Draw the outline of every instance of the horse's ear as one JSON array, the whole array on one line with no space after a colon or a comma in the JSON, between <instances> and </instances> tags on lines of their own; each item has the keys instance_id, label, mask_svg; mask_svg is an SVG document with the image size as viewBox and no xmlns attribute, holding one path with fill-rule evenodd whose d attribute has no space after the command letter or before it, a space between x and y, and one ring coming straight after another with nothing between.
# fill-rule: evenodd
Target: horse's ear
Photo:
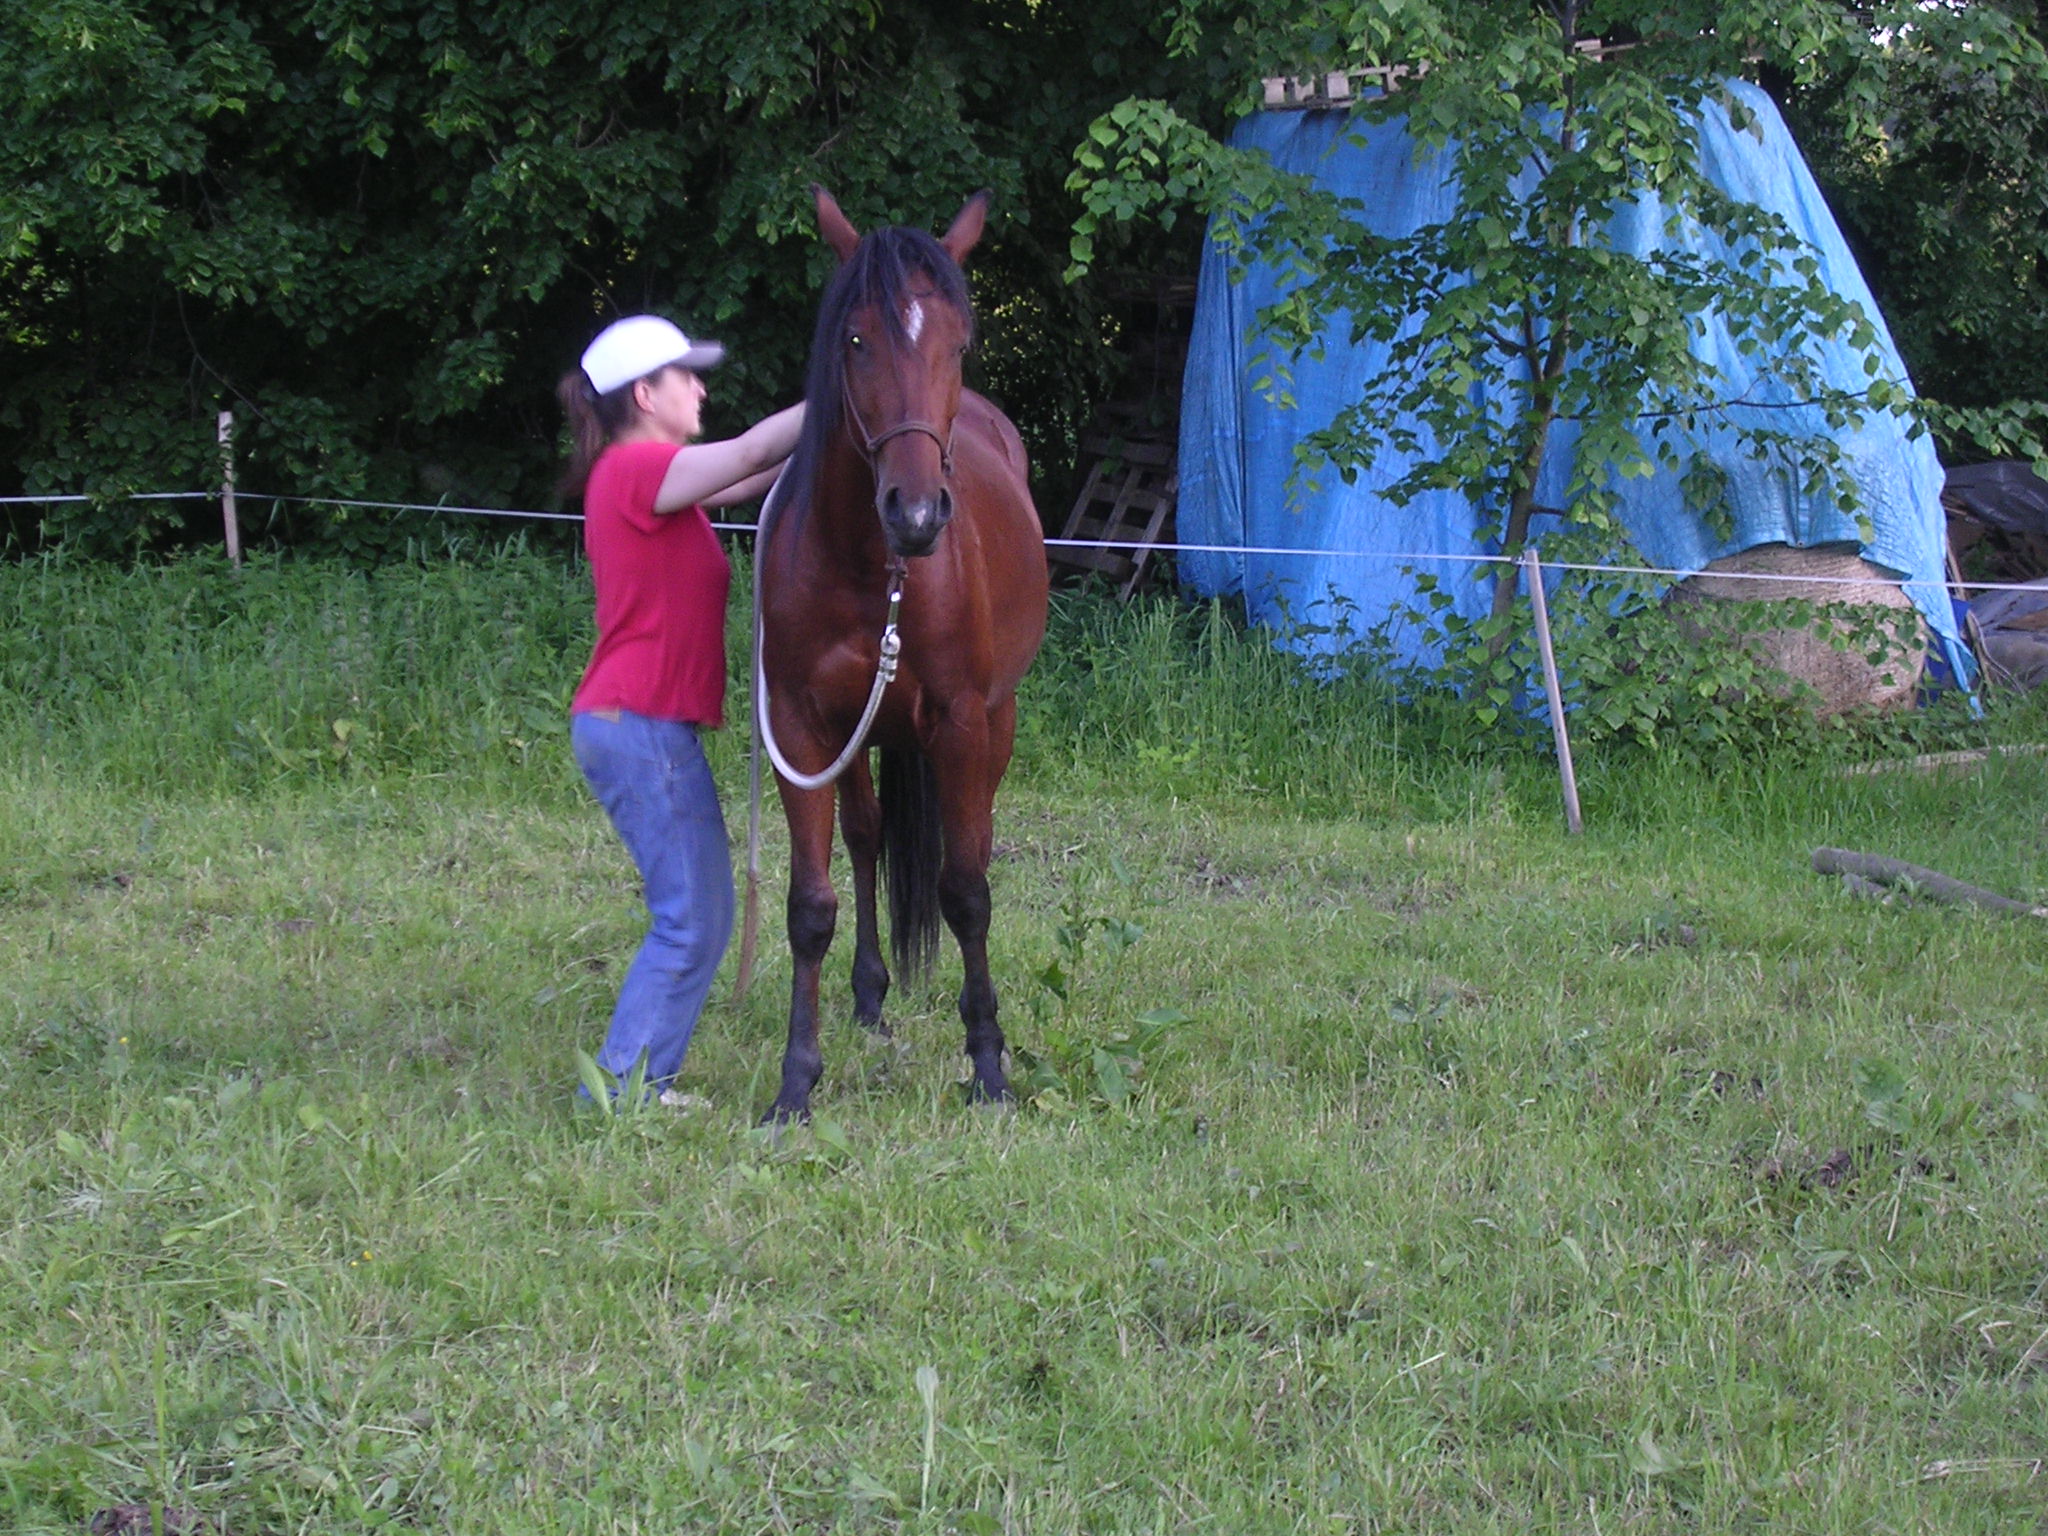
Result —
<instances>
[{"instance_id":1,"label":"horse's ear","mask_svg":"<svg viewBox=\"0 0 2048 1536\"><path fill-rule=\"evenodd\" d=\"M850 258L859 244L860 236L843 213L832 195L821 185L813 184L811 189L814 197L820 233L842 263Z\"/></svg>"},{"instance_id":2,"label":"horse's ear","mask_svg":"<svg viewBox=\"0 0 2048 1536\"><path fill-rule=\"evenodd\" d=\"M967 255L980 240L984 231L991 192L984 188L970 197L944 235L940 237L939 243L956 264L963 264Z\"/></svg>"}]
</instances>

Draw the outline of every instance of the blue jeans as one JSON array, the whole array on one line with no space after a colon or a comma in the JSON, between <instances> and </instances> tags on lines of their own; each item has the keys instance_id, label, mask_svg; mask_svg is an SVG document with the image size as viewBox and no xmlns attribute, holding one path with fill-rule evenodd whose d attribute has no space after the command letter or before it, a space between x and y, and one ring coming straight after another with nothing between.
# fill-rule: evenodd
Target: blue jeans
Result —
<instances>
[{"instance_id":1,"label":"blue jeans","mask_svg":"<svg viewBox=\"0 0 2048 1536\"><path fill-rule=\"evenodd\" d=\"M652 923L625 976L598 1063L621 1082L645 1052L649 1087L659 1090L676 1077L731 935L734 913L734 887L727 835L714 783L695 726L651 719L622 711L616 721L599 712L573 715L571 737L575 759L638 868Z\"/></svg>"}]
</instances>

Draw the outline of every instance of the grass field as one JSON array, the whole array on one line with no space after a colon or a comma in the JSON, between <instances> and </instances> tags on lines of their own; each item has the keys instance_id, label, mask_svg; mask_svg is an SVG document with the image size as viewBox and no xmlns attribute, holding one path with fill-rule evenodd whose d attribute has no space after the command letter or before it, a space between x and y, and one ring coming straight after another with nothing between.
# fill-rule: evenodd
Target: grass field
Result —
<instances>
[{"instance_id":1,"label":"grass field","mask_svg":"<svg viewBox=\"0 0 2048 1536\"><path fill-rule=\"evenodd\" d=\"M255 1536L289 1532L2010 1532L2048 1525L2048 927L1921 904L1855 900L1807 869L1820 843L1894 854L2015 895L2048 899L2048 765L2013 757L1971 772L1840 777L1829 759L1582 762L1588 835L1566 839L1543 758L1435 761L1366 684L1311 688L1217 616L1067 602L1027 702L1020 762L998 812L993 957L1008 1030L1040 1095L1012 1111L961 1103L956 961L892 997L893 1042L831 1028L814 1126L772 1139L753 1125L774 1090L788 965L777 941L751 998L709 1012L685 1072L710 1111L605 1115L573 1105L576 1048L593 1048L640 927L632 872L568 762L562 712L587 636L580 575L533 557L428 571L11 568L1 574L0 941L0 1529L77 1534L97 1509L156 1500ZM743 832L741 740L716 746L733 832ZM2039 712L2008 707L1985 737L2042 740ZM850 947L843 922L827 996L843 1020Z\"/></svg>"}]
</instances>

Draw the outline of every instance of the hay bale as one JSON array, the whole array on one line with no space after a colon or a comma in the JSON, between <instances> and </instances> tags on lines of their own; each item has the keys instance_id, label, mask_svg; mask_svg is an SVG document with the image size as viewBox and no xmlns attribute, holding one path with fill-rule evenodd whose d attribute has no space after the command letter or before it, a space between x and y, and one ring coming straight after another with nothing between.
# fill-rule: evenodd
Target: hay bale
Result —
<instances>
[{"instance_id":1,"label":"hay bale","mask_svg":"<svg viewBox=\"0 0 2048 1536\"><path fill-rule=\"evenodd\" d=\"M1848 609L1913 610L1913 604L1887 572L1860 557L1852 547L1796 548L1783 544L1763 544L1711 563L1703 572L1676 585L1665 601L1690 613L1690 628L1703 643L1736 643L1788 677L1810 686L1818 697L1816 712L1824 718L1855 709L1895 710L1912 702L1926 653L1926 631L1916 612L1909 638L1873 664L1863 644L1837 648L1820 627L1804 626L1740 629L1725 617L1717 622L1711 607L1717 602L1801 601ZM1808 578L1792 582L1756 582L1717 576L1729 572L1751 572ZM1855 625L1848 618L1831 624L1836 633L1849 634Z\"/></svg>"}]
</instances>

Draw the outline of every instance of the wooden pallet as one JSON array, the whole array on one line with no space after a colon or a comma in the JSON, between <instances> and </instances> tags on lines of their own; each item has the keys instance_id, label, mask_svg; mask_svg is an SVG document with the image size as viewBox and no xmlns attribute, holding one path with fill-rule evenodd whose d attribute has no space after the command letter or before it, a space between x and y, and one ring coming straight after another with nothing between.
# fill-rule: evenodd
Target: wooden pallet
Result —
<instances>
[{"instance_id":1,"label":"wooden pallet","mask_svg":"<svg viewBox=\"0 0 2048 1536\"><path fill-rule=\"evenodd\" d=\"M1268 109L1322 110L1347 107L1365 97L1391 94L1403 80L1427 73L1428 65L1391 65L1297 77L1272 77L1262 79L1263 106ZM1582 40L1574 45L1576 52L1600 59L1627 49L1631 44L1607 45L1595 40Z\"/></svg>"},{"instance_id":2,"label":"wooden pallet","mask_svg":"<svg viewBox=\"0 0 2048 1536\"><path fill-rule=\"evenodd\" d=\"M1075 571L1101 574L1115 586L1120 601L1138 587L1155 547L1172 540L1172 517L1177 495L1177 466L1174 448L1164 443L1128 442L1083 438L1082 456L1095 458L1059 537L1080 542L1049 545L1047 552L1050 563Z\"/></svg>"}]
</instances>

